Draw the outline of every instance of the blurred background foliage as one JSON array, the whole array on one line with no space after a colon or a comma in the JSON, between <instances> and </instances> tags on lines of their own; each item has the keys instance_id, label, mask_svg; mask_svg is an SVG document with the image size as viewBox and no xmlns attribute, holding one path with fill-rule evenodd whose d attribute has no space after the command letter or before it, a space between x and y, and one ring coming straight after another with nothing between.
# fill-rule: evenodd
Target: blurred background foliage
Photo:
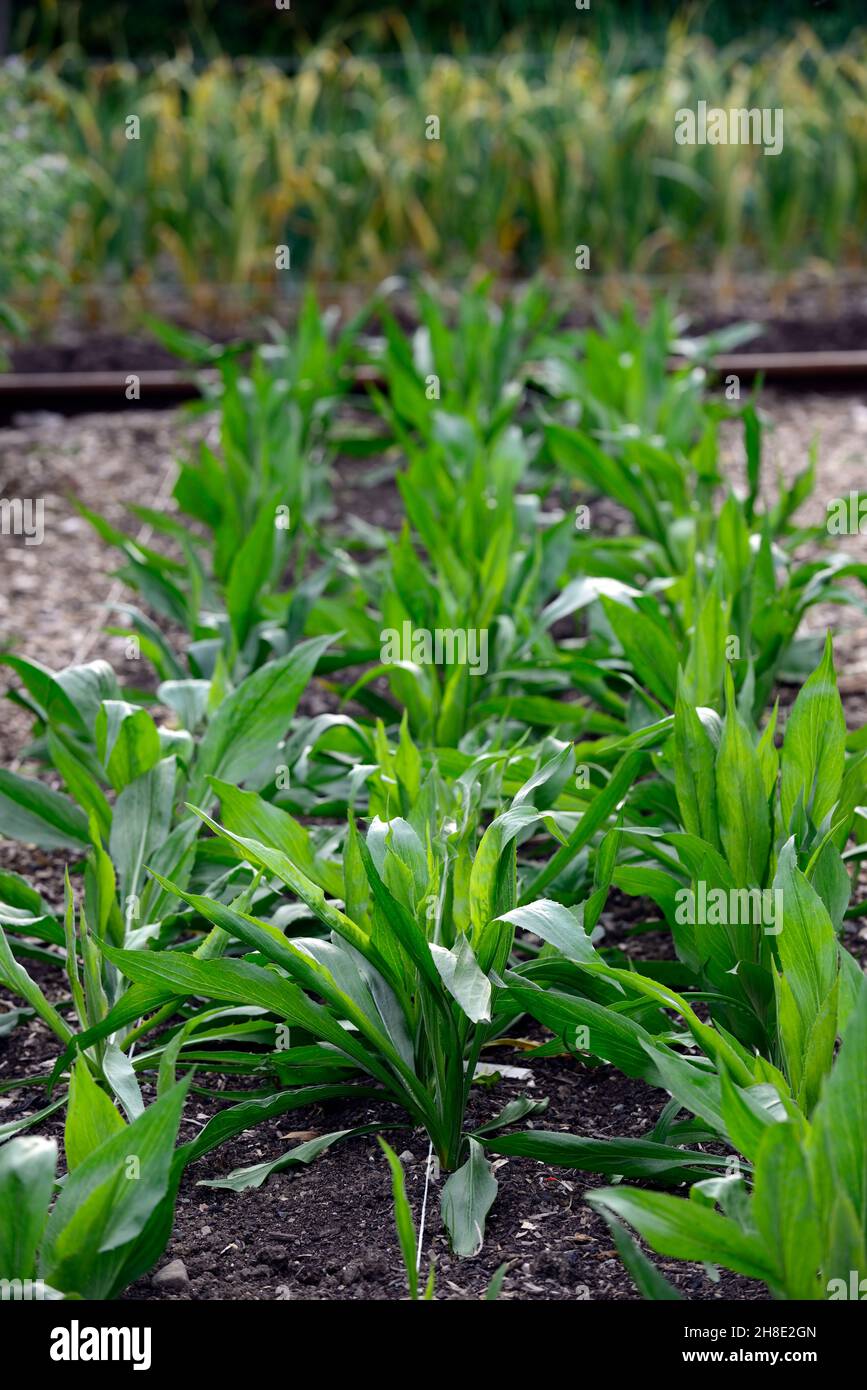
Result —
<instances>
[{"instance_id":1,"label":"blurred background foliage","mask_svg":"<svg viewBox=\"0 0 867 1390\"><path fill-rule=\"evenodd\" d=\"M384 276L428 271L457 280L480 269L513 279L541 273L575 283L576 246L589 246L591 273L649 276L788 274L803 268L825 275L864 266L867 217L867 29L854 27L863 5L790 3L772 8L734 2L679 7L625 0L579 12L561 0L505 0L485 6L420 3L406 13L373 3L276 10L273 0L74 4L45 0L6 9L14 54L0 67L0 172L4 189L1 295L7 307L49 317L73 290L144 299L156 292L174 294L205 316L226 311L236 290L255 311L304 280L369 286ZM679 146L674 141L675 112L700 100L724 107L783 107L784 150L768 158L760 146ZM290 248L291 276L276 267L276 248ZM439 139L427 138L431 115L440 118Z\"/></svg>"},{"instance_id":2,"label":"blurred background foliage","mask_svg":"<svg viewBox=\"0 0 867 1390\"><path fill-rule=\"evenodd\" d=\"M77 0L5 1L14 11L10 29L15 52L27 47L43 54L66 42L76 42L90 57L142 57L171 54L179 45L188 45L203 55L287 55L287 41L318 40L337 26L381 14L387 7L379 0L331 0L324 6L293 0L289 11L277 11L274 0L148 0ZM542 50L558 32L580 25L581 33L601 41L626 38L646 52L649 46L664 47L666 30L676 12L689 18L692 29L717 43L727 43L751 33L760 37L806 21L824 44L842 43L865 17L862 0L783 0L771 6L756 0L701 0L681 6L668 0L591 0L590 9L577 13L571 0L489 0L477 5L460 0L413 0L412 4L394 9L408 20L419 43L430 50L450 49L455 45L483 50L497 45L505 34L524 27L523 46ZM356 36L363 46L377 39L371 29L362 27ZM386 29L380 37L393 49L394 39Z\"/></svg>"}]
</instances>

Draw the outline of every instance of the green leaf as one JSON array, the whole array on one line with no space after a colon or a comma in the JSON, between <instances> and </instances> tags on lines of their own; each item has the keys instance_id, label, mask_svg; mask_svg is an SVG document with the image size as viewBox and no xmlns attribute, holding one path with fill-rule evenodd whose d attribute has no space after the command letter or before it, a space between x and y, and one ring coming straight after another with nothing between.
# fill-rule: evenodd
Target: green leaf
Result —
<instances>
[{"instance_id":1,"label":"green leaf","mask_svg":"<svg viewBox=\"0 0 867 1390\"><path fill-rule=\"evenodd\" d=\"M56 678L55 674L39 662L8 654L2 654L0 661L14 670L21 679L25 687L44 713L48 724L65 724L80 734L87 734L87 727L74 701Z\"/></svg>"},{"instance_id":2,"label":"green leaf","mask_svg":"<svg viewBox=\"0 0 867 1390\"><path fill-rule=\"evenodd\" d=\"M542 1163L584 1171L636 1178L648 1178L658 1182L676 1184L701 1178L726 1168L725 1157L692 1152L649 1140L624 1138L599 1140L557 1131L534 1130L484 1140L486 1149L497 1154L533 1158Z\"/></svg>"},{"instance_id":3,"label":"green leaf","mask_svg":"<svg viewBox=\"0 0 867 1390\"><path fill-rule=\"evenodd\" d=\"M171 828L176 776L176 762L174 757L163 759L148 771L138 777L121 791L115 803L109 847L111 856L117 870L119 892L123 901L142 893L145 865L153 852L166 841Z\"/></svg>"},{"instance_id":4,"label":"green leaf","mask_svg":"<svg viewBox=\"0 0 867 1390\"><path fill-rule=\"evenodd\" d=\"M157 690L159 700L173 710L184 729L194 733L204 719L207 712L211 684L209 680L195 679L172 679L162 681Z\"/></svg>"},{"instance_id":5,"label":"green leaf","mask_svg":"<svg viewBox=\"0 0 867 1390\"><path fill-rule=\"evenodd\" d=\"M838 1056L821 1098L813 1114L813 1127L818 1158L827 1174L827 1190L843 1190L851 1203L862 1231L867 1230L867 1065L867 982L862 978L859 996L845 1028Z\"/></svg>"},{"instance_id":6,"label":"green leaf","mask_svg":"<svg viewBox=\"0 0 867 1390\"><path fill-rule=\"evenodd\" d=\"M773 888L781 894L783 927L776 938L785 985L777 984L778 1000L791 993L793 1008L778 1004L781 1020L785 1025L784 1040L789 1077L796 1092L802 1083L810 1043L812 1037L811 1082L803 1098L806 1110L811 1110L824 1075L830 1068L836 1037L836 992L833 998L833 1013L827 1016L838 968L838 948L833 924L821 899L798 867L794 839L790 839L780 852ZM825 1027L814 1032L822 1015L827 1015Z\"/></svg>"},{"instance_id":7,"label":"green leaf","mask_svg":"<svg viewBox=\"0 0 867 1390\"><path fill-rule=\"evenodd\" d=\"M11 1140L0 1147L0 1279L28 1279L34 1277L37 1251L43 1235L54 1185L58 1145L52 1140L30 1136Z\"/></svg>"},{"instance_id":8,"label":"green leaf","mask_svg":"<svg viewBox=\"0 0 867 1390\"><path fill-rule=\"evenodd\" d=\"M100 835L107 838L110 832L112 811L107 799L86 757L81 754L80 747L68 734L49 729L46 740L48 751L52 764L63 780L67 790L74 800L86 813L95 815Z\"/></svg>"},{"instance_id":9,"label":"green leaf","mask_svg":"<svg viewBox=\"0 0 867 1390\"><path fill-rule=\"evenodd\" d=\"M606 1215L609 1229L621 1260L639 1292L646 1299L657 1301L669 1301L682 1300L683 1296L656 1268L640 1248L623 1225L609 1215Z\"/></svg>"},{"instance_id":10,"label":"green leaf","mask_svg":"<svg viewBox=\"0 0 867 1390\"><path fill-rule=\"evenodd\" d=\"M670 710L674 708L678 674L679 654L676 646L664 627L646 612L613 601L603 596L601 604L620 645L642 684Z\"/></svg>"},{"instance_id":11,"label":"green leaf","mask_svg":"<svg viewBox=\"0 0 867 1390\"><path fill-rule=\"evenodd\" d=\"M111 1298L130 1281L130 1260L135 1261L135 1244L169 1189L172 1174L174 1147L188 1082L182 1082L158 1100L134 1122L96 1148L69 1175L50 1215L40 1255L39 1272L54 1288L86 1298ZM148 1250L144 1269L154 1263Z\"/></svg>"},{"instance_id":12,"label":"green leaf","mask_svg":"<svg viewBox=\"0 0 867 1390\"><path fill-rule=\"evenodd\" d=\"M95 735L98 753L115 791L119 792L136 778L150 770L160 760L161 750L159 734L152 718L145 709L125 701L103 701L96 719Z\"/></svg>"},{"instance_id":13,"label":"green leaf","mask_svg":"<svg viewBox=\"0 0 867 1390\"><path fill-rule=\"evenodd\" d=\"M554 947L569 959L579 962L589 962L597 959L597 952L583 926L581 919L581 909L570 909L557 902L545 898L511 910L499 918L537 936Z\"/></svg>"},{"instance_id":14,"label":"green leaf","mask_svg":"<svg viewBox=\"0 0 867 1390\"><path fill-rule=\"evenodd\" d=\"M339 1084L335 1085L308 1086L280 1091L272 1095L239 1102L223 1109L210 1118L196 1137L181 1147L178 1152L185 1167L244 1131L254 1128L263 1121L281 1116L292 1110L352 1096L363 1097L374 1093L372 1088L366 1088L355 1085Z\"/></svg>"},{"instance_id":15,"label":"green leaf","mask_svg":"<svg viewBox=\"0 0 867 1390\"><path fill-rule=\"evenodd\" d=\"M194 786L191 791L191 799L197 801L204 790L207 776L212 775L227 781L242 781L253 773L267 755L271 753L277 765L278 743L286 733L300 697L309 682L319 658L333 640L329 635L300 643L286 656L263 666L246 678L220 705L200 746Z\"/></svg>"},{"instance_id":16,"label":"green leaf","mask_svg":"<svg viewBox=\"0 0 867 1390\"><path fill-rule=\"evenodd\" d=\"M116 676L110 665L105 660L96 660L85 664L66 667L56 673L55 679L75 704L89 732L93 732L100 704L105 700L119 698L120 692Z\"/></svg>"},{"instance_id":17,"label":"green leaf","mask_svg":"<svg viewBox=\"0 0 867 1390\"><path fill-rule=\"evenodd\" d=\"M647 757L643 749L626 752L617 764L604 788L597 792L565 844L556 852L547 865L530 884L522 899L522 904L535 899L546 886L555 879L614 812L622 799L634 784Z\"/></svg>"},{"instance_id":18,"label":"green leaf","mask_svg":"<svg viewBox=\"0 0 867 1390\"><path fill-rule=\"evenodd\" d=\"M72 1071L64 1138L65 1149L68 1168L71 1172L105 1141L125 1127L123 1120L109 1098L94 1081L87 1064L82 1058L77 1058Z\"/></svg>"},{"instance_id":19,"label":"green leaf","mask_svg":"<svg viewBox=\"0 0 867 1390\"><path fill-rule=\"evenodd\" d=\"M459 1005L466 1016L474 1023L491 1021L491 984L479 967L466 934L459 932L454 950L432 943L430 949L437 970L446 988Z\"/></svg>"},{"instance_id":20,"label":"green leaf","mask_svg":"<svg viewBox=\"0 0 867 1390\"><path fill-rule=\"evenodd\" d=\"M391 1171L395 1224L408 1281L410 1298L415 1301L418 1297L417 1245L412 1211L407 1197L403 1169L399 1158L385 1140L379 1137L378 1141L387 1159Z\"/></svg>"},{"instance_id":21,"label":"green leaf","mask_svg":"<svg viewBox=\"0 0 867 1390\"><path fill-rule=\"evenodd\" d=\"M722 1114L728 1135L734 1147L750 1161L755 1161L761 1141L767 1128L788 1118L786 1110L775 1088L767 1083L746 1088L735 1086L726 1069L722 1068L720 1072L721 1104Z\"/></svg>"},{"instance_id":22,"label":"green leaf","mask_svg":"<svg viewBox=\"0 0 867 1390\"><path fill-rule=\"evenodd\" d=\"M678 683L673 734L675 787L683 826L688 833L708 843L716 850L720 849L715 767L716 753L711 739L691 702L687 697L682 677Z\"/></svg>"},{"instance_id":23,"label":"green leaf","mask_svg":"<svg viewBox=\"0 0 867 1390\"><path fill-rule=\"evenodd\" d=\"M322 858L315 851L308 831L286 811L264 800L255 792L242 790L216 778L209 778L209 783L220 801L222 823L227 829L240 837L278 850L330 896L343 897L343 876L338 865Z\"/></svg>"},{"instance_id":24,"label":"green leaf","mask_svg":"<svg viewBox=\"0 0 867 1390\"><path fill-rule=\"evenodd\" d=\"M725 853L738 886L760 886L764 884L771 838L770 816L761 765L748 729L737 710L731 672L726 668L726 716L716 764L717 795L720 835Z\"/></svg>"},{"instance_id":25,"label":"green leaf","mask_svg":"<svg viewBox=\"0 0 867 1390\"><path fill-rule=\"evenodd\" d=\"M611 1214L630 1224L658 1254L688 1261L718 1263L735 1272L769 1283L773 1282L774 1270L760 1240L743 1232L733 1220L672 1195L621 1187L607 1187L586 1194L587 1202L603 1215Z\"/></svg>"},{"instance_id":26,"label":"green leaf","mask_svg":"<svg viewBox=\"0 0 867 1390\"><path fill-rule=\"evenodd\" d=\"M544 1113L548 1109L549 1101L546 1097L535 1100L523 1095L510 1101L492 1119L476 1127L473 1131L473 1137L480 1137L515 1123L529 1115Z\"/></svg>"},{"instance_id":27,"label":"green leaf","mask_svg":"<svg viewBox=\"0 0 867 1390\"><path fill-rule=\"evenodd\" d=\"M263 867L285 883L311 910L323 923L364 952L368 940L366 933L341 911L328 902L321 887L310 879L279 849L235 833L214 821L202 811L190 805L191 810L219 836L236 847L251 864ZM177 887L167 882L163 885L170 890Z\"/></svg>"},{"instance_id":28,"label":"green leaf","mask_svg":"<svg viewBox=\"0 0 867 1390\"><path fill-rule=\"evenodd\" d=\"M69 1043L72 1037L72 1033L59 1013L48 1000L39 986L14 957L3 929L0 927L0 984L26 1001L65 1045Z\"/></svg>"},{"instance_id":29,"label":"green leaf","mask_svg":"<svg viewBox=\"0 0 867 1390\"><path fill-rule=\"evenodd\" d=\"M449 1234L452 1250L461 1259L479 1254L484 1242L485 1220L497 1194L498 1186L481 1144L477 1140L468 1138L469 1156L464 1164L449 1177L443 1188L441 1199L442 1217Z\"/></svg>"},{"instance_id":30,"label":"green leaf","mask_svg":"<svg viewBox=\"0 0 867 1390\"><path fill-rule=\"evenodd\" d=\"M781 764L781 807L784 830L788 830L792 814L800 796L814 826L819 827L839 796L844 771L846 728L841 700L837 688L830 632L826 639L822 660L800 690L787 722L783 744Z\"/></svg>"},{"instance_id":31,"label":"green leaf","mask_svg":"<svg viewBox=\"0 0 867 1390\"><path fill-rule=\"evenodd\" d=\"M819 1213L814 1201L809 1159L801 1141L799 1126L787 1123L768 1127L758 1149L752 1207L752 1216L773 1265L774 1277L770 1282L792 1299L814 1299L824 1296L819 1275L822 1259L822 1236Z\"/></svg>"},{"instance_id":32,"label":"green leaf","mask_svg":"<svg viewBox=\"0 0 867 1390\"><path fill-rule=\"evenodd\" d=\"M4 769L0 769L0 836L48 850L63 849L79 850L90 843L87 816L68 798L37 781L26 778Z\"/></svg>"},{"instance_id":33,"label":"green leaf","mask_svg":"<svg viewBox=\"0 0 867 1390\"><path fill-rule=\"evenodd\" d=\"M40 1123L66 1104L66 1097L64 1096L38 1111L0 1125L0 1142L4 1142L29 1127ZM1 1023L7 1015L2 1015L0 1021ZM0 1030L0 1037L4 1036ZM29 1011L20 1011L25 1012L29 1015Z\"/></svg>"},{"instance_id":34,"label":"green leaf","mask_svg":"<svg viewBox=\"0 0 867 1390\"><path fill-rule=\"evenodd\" d=\"M656 1085L660 1084L660 1074L652 1059L656 1047L651 1034L628 1017L592 1000L551 990L525 987L510 981L508 992L501 1000L503 1007L513 1007L519 1012L527 1012L571 1045L577 1028L586 1028L589 1039L588 1049L592 1054L610 1062L627 1075L642 1078ZM649 1045L646 1052L643 1046L645 1042Z\"/></svg>"},{"instance_id":35,"label":"green leaf","mask_svg":"<svg viewBox=\"0 0 867 1390\"><path fill-rule=\"evenodd\" d=\"M105 947L106 956L133 982L164 988L170 995L196 995L225 1002L258 1006L330 1043L392 1088L394 1084L387 1067L362 1045L353 1031L342 1026L327 1009L316 1003L297 985L271 970L233 959L204 961L171 952L120 951ZM233 914L219 904L209 904L207 899L195 899L196 905L213 913L211 920L231 931ZM357 1026L365 1023L364 1017L344 995L341 1001ZM376 1033L377 1046L394 1062L400 1060L391 1050L384 1035ZM329 977L323 974L320 987L327 985ZM310 979L311 989L317 985L316 976Z\"/></svg>"},{"instance_id":36,"label":"green leaf","mask_svg":"<svg viewBox=\"0 0 867 1390\"><path fill-rule=\"evenodd\" d=\"M323 1152L341 1139L357 1134L370 1132L373 1126L364 1126L357 1129L346 1129L322 1135L298 1145L275 1159L235 1169L221 1179L200 1180L196 1185L240 1192L260 1187L274 1173L283 1171L296 1164L309 1165Z\"/></svg>"},{"instance_id":37,"label":"green leaf","mask_svg":"<svg viewBox=\"0 0 867 1390\"><path fill-rule=\"evenodd\" d=\"M276 520L276 507L281 498L279 493L261 503L255 521L234 558L226 588L226 605L237 645L242 647L257 616L257 597L269 578L274 547Z\"/></svg>"}]
</instances>

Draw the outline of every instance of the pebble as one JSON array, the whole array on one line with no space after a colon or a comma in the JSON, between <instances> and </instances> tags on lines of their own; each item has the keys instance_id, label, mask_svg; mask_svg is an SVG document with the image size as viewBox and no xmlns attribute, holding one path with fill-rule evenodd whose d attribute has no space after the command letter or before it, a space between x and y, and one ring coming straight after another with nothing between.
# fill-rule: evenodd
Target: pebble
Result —
<instances>
[{"instance_id":1,"label":"pebble","mask_svg":"<svg viewBox=\"0 0 867 1390\"><path fill-rule=\"evenodd\" d=\"M179 1292L187 1289L190 1285L190 1279L184 1262L177 1258L165 1266L152 1276L152 1281L153 1286L168 1292Z\"/></svg>"}]
</instances>

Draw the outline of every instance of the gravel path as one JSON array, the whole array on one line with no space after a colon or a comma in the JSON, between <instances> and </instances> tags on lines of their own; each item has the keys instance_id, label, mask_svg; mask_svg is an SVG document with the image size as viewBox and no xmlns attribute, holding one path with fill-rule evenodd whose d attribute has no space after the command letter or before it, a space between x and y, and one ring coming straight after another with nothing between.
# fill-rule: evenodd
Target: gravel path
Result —
<instances>
[{"instance_id":1,"label":"gravel path","mask_svg":"<svg viewBox=\"0 0 867 1390\"><path fill-rule=\"evenodd\" d=\"M16 428L0 429L0 498L40 501L44 508L44 537L40 545L29 543L25 536L5 535L0 546L0 645L55 669L82 659L107 658L130 682L141 683L141 668L125 660L123 640L104 635L101 630L108 617L105 607L121 555L106 545L74 507L73 496L114 524L137 535L141 527L125 510L128 504L154 506L172 490L174 456L184 449L193 424L181 414L135 410L135 414L114 413L67 418L47 413L17 417ZM8 766L28 736L29 718L4 700L0 732L0 762ZM9 687L9 677L1 673L0 691Z\"/></svg>"},{"instance_id":2,"label":"gravel path","mask_svg":"<svg viewBox=\"0 0 867 1390\"><path fill-rule=\"evenodd\" d=\"M837 498L848 499L850 492L861 490L867 498L867 402L863 396L808 392L797 394L766 388L759 399L764 427L764 496L772 495L778 470L789 481L807 465L810 446L814 441L817 448L817 479L814 493L797 513L797 521L804 526L820 525L827 521L828 506ZM855 607L825 604L808 610L801 633L823 633L829 626L834 631L840 690L846 704L850 725L867 721L867 617ZM743 476L742 432L731 425L724 428L723 458L739 480ZM863 534L840 536L834 542L851 560L867 564L867 517ZM867 598L867 589L855 581L843 581L847 590L862 599ZM824 548L825 558L835 554L833 548ZM810 558L810 547L805 547L803 558Z\"/></svg>"}]
</instances>

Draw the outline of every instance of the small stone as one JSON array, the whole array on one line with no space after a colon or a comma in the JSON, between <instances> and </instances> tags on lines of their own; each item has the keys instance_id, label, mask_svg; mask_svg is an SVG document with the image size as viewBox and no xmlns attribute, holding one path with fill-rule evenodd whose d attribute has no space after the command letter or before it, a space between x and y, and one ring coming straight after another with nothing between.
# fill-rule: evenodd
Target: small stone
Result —
<instances>
[{"instance_id":1,"label":"small stone","mask_svg":"<svg viewBox=\"0 0 867 1390\"><path fill-rule=\"evenodd\" d=\"M152 1276L152 1281L153 1286L168 1292L180 1292L186 1290L190 1284L189 1276L184 1262L179 1259L175 1259Z\"/></svg>"},{"instance_id":2,"label":"small stone","mask_svg":"<svg viewBox=\"0 0 867 1390\"><path fill-rule=\"evenodd\" d=\"M401 1163L409 1165L415 1164L417 1160L414 1154L408 1150L404 1150L399 1156Z\"/></svg>"}]
</instances>

